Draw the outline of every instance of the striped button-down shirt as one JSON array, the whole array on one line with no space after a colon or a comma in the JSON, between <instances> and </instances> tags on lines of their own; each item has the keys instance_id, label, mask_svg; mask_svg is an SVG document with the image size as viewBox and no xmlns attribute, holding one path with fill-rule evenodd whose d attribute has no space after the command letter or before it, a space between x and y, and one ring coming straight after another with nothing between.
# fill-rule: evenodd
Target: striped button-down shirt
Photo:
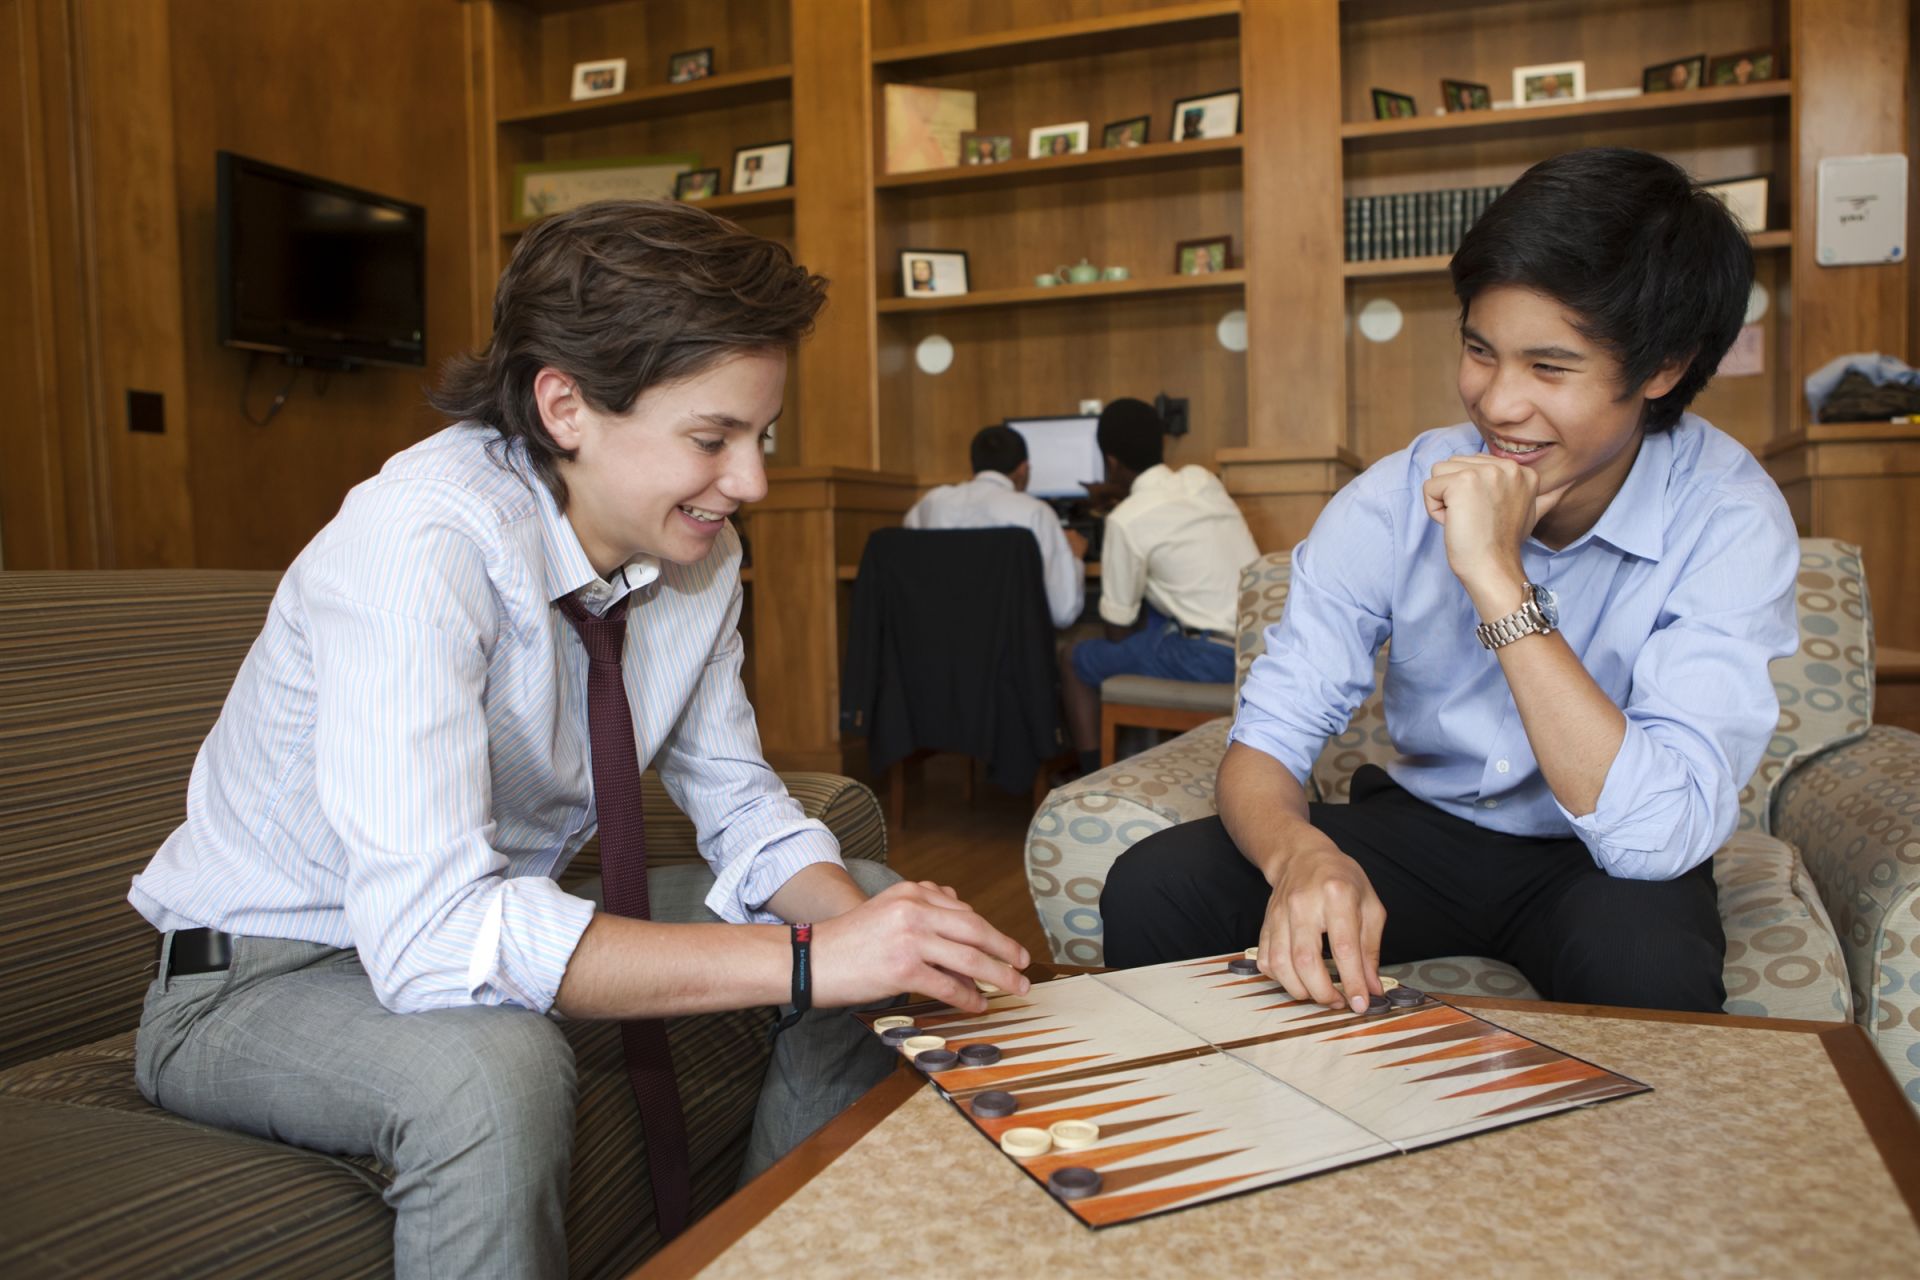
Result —
<instances>
[{"instance_id":1,"label":"striped button-down shirt","mask_svg":"<svg viewBox=\"0 0 1920 1280\"><path fill-rule=\"evenodd\" d=\"M604 581L595 573L568 522L518 451L486 428L463 423L402 452L349 494L340 512L292 564L191 774L186 818L133 883L128 899L158 929L197 927L356 948L382 1002L395 1012L501 1002L547 1011L594 906L554 881L595 827L586 708L587 656L553 601L576 590L595 614L632 592L623 670L641 762L653 761L674 801L695 821L701 852L718 877L707 904L729 922L774 921L764 903L803 866L840 860L833 836L803 815L764 760L741 680L739 537L728 527L707 559L687 567L638 557Z\"/></svg>"}]
</instances>

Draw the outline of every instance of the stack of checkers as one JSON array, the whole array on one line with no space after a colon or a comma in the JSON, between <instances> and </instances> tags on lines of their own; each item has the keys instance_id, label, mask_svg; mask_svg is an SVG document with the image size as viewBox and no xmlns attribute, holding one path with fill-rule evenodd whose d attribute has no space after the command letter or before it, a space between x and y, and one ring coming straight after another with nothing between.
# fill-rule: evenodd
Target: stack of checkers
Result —
<instances>
[{"instance_id":1,"label":"stack of checkers","mask_svg":"<svg viewBox=\"0 0 1920 1280\"><path fill-rule=\"evenodd\" d=\"M985 1043L972 1043L961 1046L958 1050L949 1049L944 1037L928 1034L918 1034L913 1019L898 1014L876 1019L873 1025L885 1044L903 1051L918 1069L929 1072L945 1071L960 1065L971 1067L990 1066L1000 1061L1003 1053L997 1046Z\"/></svg>"},{"instance_id":2,"label":"stack of checkers","mask_svg":"<svg viewBox=\"0 0 1920 1280\"><path fill-rule=\"evenodd\" d=\"M1099 1126L1091 1121L1071 1119L1056 1122L1048 1128L1011 1127L1001 1135L1000 1146L1007 1155L1027 1161L1055 1151L1075 1151L1090 1147L1099 1140ZM1079 1199L1098 1194L1102 1185L1101 1175L1093 1169L1082 1166L1065 1166L1051 1172L1047 1181L1049 1192L1063 1199ZM1000 1091L988 1091L976 1096L970 1105L974 1115L981 1118L1003 1118L1017 1110L1020 1103L1013 1095Z\"/></svg>"},{"instance_id":3,"label":"stack of checkers","mask_svg":"<svg viewBox=\"0 0 1920 1280\"><path fill-rule=\"evenodd\" d=\"M1369 997L1366 1013L1370 1015L1387 1012L1391 1009L1414 1007L1425 1000L1424 992L1404 986L1395 978L1383 975L1380 979L1384 994ZM1260 973L1257 960L1258 947L1248 947L1242 956L1229 960L1227 971L1234 976L1254 976ZM1333 981L1339 982L1339 974L1336 966L1328 964L1328 972Z\"/></svg>"}]
</instances>

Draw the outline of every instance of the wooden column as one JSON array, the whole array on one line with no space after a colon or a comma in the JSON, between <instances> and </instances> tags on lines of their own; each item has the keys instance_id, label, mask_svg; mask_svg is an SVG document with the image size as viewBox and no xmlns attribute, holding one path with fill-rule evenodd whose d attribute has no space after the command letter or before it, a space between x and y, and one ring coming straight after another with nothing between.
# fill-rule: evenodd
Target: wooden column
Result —
<instances>
[{"instance_id":1,"label":"wooden column","mask_svg":"<svg viewBox=\"0 0 1920 1280\"><path fill-rule=\"evenodd\" d=\"M1289 546L1304 536L1325 500L1352 474L1356 460L1348 450L1343 253L1339 6L1322 0L1292 0L1288 3L1248 3L1241 13L1241 57L1245 138L1243 215L1246 228L1249 408L1246 445L1216 454L1224 482L1240 503L1262 551Z\"/></svg>"},{"instance_id":2,"label":"wooden column","mask_svg":"<svg viewBox=\"0 0 1920 1280\"><path fill-rule=\"evenodd\" d=\"M1878 644L1920 649L1920 600L1906 587L1920 577L1920 427L1885 423L1810 423L1802 391L1806 374L1842 354L1912 351L1913 273L1908 262L1824 268L1817 261L1818 166L1822 157L1910 151L1907 75L1912 59L1909 8L1905 0L1795 0L1792 10L1792 71L1795 81L1792 117L1794 246L1791 272L1793 413L1787 430L1764 450L1766 464L1785 494L1803 533L1841 538L1861 546L1873 604Z\"/></svg>"}]
</instances>

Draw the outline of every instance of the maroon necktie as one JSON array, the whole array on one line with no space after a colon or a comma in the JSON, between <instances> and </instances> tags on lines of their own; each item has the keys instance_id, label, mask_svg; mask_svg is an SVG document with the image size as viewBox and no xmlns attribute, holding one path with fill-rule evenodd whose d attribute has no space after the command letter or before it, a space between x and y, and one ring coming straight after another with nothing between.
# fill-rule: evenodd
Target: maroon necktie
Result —
<instances>
[{"instance_id":1,"label":"maroon necktie","mask_svg":"<svg viewBox=\"0 0 1920 1280\"><path fill-rule=\"evenodd\" d=\"M579 635L589 657L588 712L593 788L598 815L604 903L613 914L644 920L650 918L643 802L633 722L624 687L621 662L630 597L625 597L596 618L571 594L556 603ZM687 1226L690 1209L690 1165L685 1121L663 1019L624 1020L621 1030L628 1075L641 1117L659 1229L663 1240L671 1240Z\"/></svg>"}]
</instances>

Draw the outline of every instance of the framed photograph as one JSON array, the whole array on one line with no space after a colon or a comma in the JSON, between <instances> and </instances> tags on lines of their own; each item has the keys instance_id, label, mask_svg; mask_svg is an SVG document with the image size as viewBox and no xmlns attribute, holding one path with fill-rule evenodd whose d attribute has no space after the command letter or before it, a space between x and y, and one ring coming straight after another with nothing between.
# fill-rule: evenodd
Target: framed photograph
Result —
<instances>
[{"instance_id":1,"label":"framed photograph","mask_svg":"<svg viewBox=\"0 0 1920 1280\"><path fill-rule=\"evenodd\" d=\"M627 62L624 58L574 63L571 87L571 100L581 100L617 95L625 91Z\"/></svg>"},{"instance_id":2,"label":"framed photograph","mask_svg":"<svg viewBox=\"0 0 1920 1280\"><path fill-rule=\"evenodd\" d=\"M510 217L523 221L567 211L601 199L666 199L672 197L679 176L695 168L700 159L694 154L682 154L554 161L516 165L513 170Z\"/></svg>"},{"instance_id":3,"label":"framed photograph","mask_svg":"<svg viewBox=\"0 0 1920 1280\"><path fill-rule=\"evenodd\" d=\"M1103 129L1102 144L1103 149L1139 147L1148 141L1150 129L1150 116L1141 116L1106 124Z\"/></svg>"},{"instance_id":4,"label":"framed photograph","mask_svg":"<svg viewBox=\"0 0 1920 1280\"><path fill-rule=\"evenodd\" d=\"M1003 163L1011 159L1013 140L1012 135L988 134L965 130L961 135L961 164L966 166L987 165Z\"/></svg>"},{"instance_id":5,"label":"framed photograph","mask_svg":"<svg viewBox=\"0 0 1920 1280\"><path fill-rule=\"evenodd\" d=\"M669 59L668 80L669 84L682 84L709 77L713 72L713 48L700 49L673 54Z\"/></svg>"},{"instance_id":6,"label":"framed photograph","mask_svg":"<svg viewBox=\"0 0 1920 1280\"><path fill-rule=\"evenodd\" d=\"M793 144L791 140L739 148L734 152L732 190L735 194L781 188L792 185Z\"/></svg>"},{"instance_id":7,"label":"framed photograph","mask_svg":"<svg viewBox=\"0 0 1920 1280\"><path fill-rule=\"evenodd\" d=\"M1084 121L1037 127L1029 131L1029 159L1085 153L1089 150L1090 123Z\"/></svg>"},{"instance_id":8,"label":"framed photograph","mask_svg":"<svg viewBox=\"0 0 1920 1280\"><path fill-rule=\"evenodd\" d=\"M1710 61L1704 83L1711 87L1748 84L1776 79L1779 73L1779 59L1774 48L1764 48L1734 54L1716 55Z\"/></svg>"},{"instance_id":9,"label":"framed photograph","mask_svg":"<svg viewBox=\"0 0 1920 1280\"><path fill-rule=\"evenodd\" d=\"M1228 270L1232 265L1230 236L1223 235L1214 237L1181 241L1176 245L1175 274L1185 276L1212 274Z\"/></svg>"},{"instance_id":10,"label":"framed photograph","mask_svg":"<svg viewBox=\"0 0 1920 1280\"><path fill-rule=\"evenodd\" d=\"M1483 84L1446 79L1441 79L1440 90L1443 108L1450 114L1469 111L1491 109L1492 101L1489 87Z\"/></svg>"},{"instance_id":11,"label":"framed photograph","mask_svg":"<svg viewBox=\"0 0 1920 1280\"><path fill-rule=\"evenodd\" d=\"M1170 139L1177 142L1202 138L1224 138L1236 135L1241 131L1241 91L1237 88L1175 101L1173 105Z\"/></svg>"},{"instance_id":12,"label":"framed photograph","mask_svg":"<svg viewBox=\"0 0 1920 1280\"><path fill-rule=\"evenodd\" d=\"M1379 88L1372 88L1371 93L1372 104L1375 120L1415 119L1418 114L1414 97Z\"/></svg>"},{"instance_id":13,"label":"framed photograph","mask_svg":"<svg viewBox=\"0 0 1920 1280\"><path fill-rule=\"evenodd\" d=\"M681 174L675 180L674 197L684 202L697 202L719 194L721 177L719 169L700 169Z\"/></svg>"},{"instance_id":14,"label":"framed photograph","mask_svg":"<svg viewBox=\"0 0 1920 1280\"><path fill-rule=\"evenodd\" d=\"M1703 84L1707 56L1703 53L1648 67L1643 70L1643 92L1650 93L1697 89Z\"/></svg>"},{"instance_id":15,"label":"framed photograph","mask_svg":"<svg viewBox=\"0 0 1920 1280\"><path fill-rule=\"evenodd\" d=\"M1702 184L1702 190L1722 201L1747 233L1751 235L1767 230L1770 187L1770 175L1755 175Z\"/></svg>"},{"instance_id":16,"label":"framed photograph","mask_svg":"<svg viewBox=\"0 0 1920 1280\"><path fill-rule=\"evenodd\" d=\"M1513 70L1513 100L1519 106L1546 103L1579 101L1585 97L1585 61L1568 62L1518 67Z\"/></svg>"},{"instance_id":17,"label":"framed photograph","mask_svg":"<svg viewBox=\"0 0 1920 1280\"><path fill-rule=\"evenodd\" d=\"M969 293L969 261L966 251L950 250L902 249L900 253L901 296L911 298L928 298L961 296Z\"/></svg>"}]
</instances>

